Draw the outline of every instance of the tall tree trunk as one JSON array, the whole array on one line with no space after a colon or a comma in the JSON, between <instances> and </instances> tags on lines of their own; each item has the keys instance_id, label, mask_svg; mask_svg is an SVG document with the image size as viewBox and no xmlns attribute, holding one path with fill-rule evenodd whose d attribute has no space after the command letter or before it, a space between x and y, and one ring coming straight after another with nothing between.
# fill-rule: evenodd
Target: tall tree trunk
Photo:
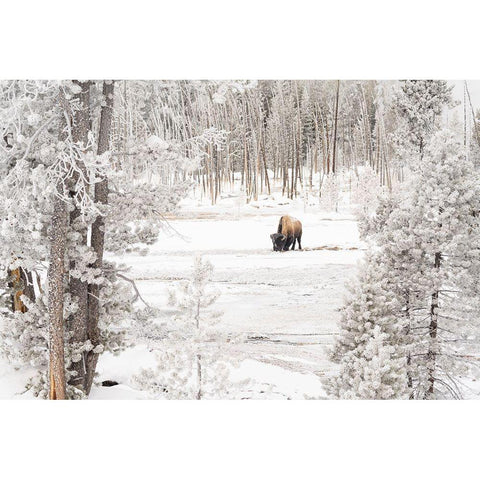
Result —
<instances>
[{"instance_id":1,"label":"tall tree trunk","mask_svg":"<svg viewBox=\"0 0 480 480\"><path fill-rule=\"evenodd\" d=\"M77 344L84 343L87 339L88 293L88 283L70 275L69 284L69 291L73 299L77 302L78 308L70 317L67 325L72 333L70 343ZM90 88L91 82L88 81L84 82L74 81L80 87L81 91L75 95L78 100L78 109L73 113L72 132L72 141L79 145L83 154L88 150L89 133L91 129L90 108ZM74 209L70 214L70 227L81 236L79 242L82 246L87 246L87 224L82 220L80 210L76 205ZM77 374L68 382L72 385L83 390L84 388L86 376L85 365L85 353L80 361L72 363L72 368ZM79 173L74 173L69 183L70 197L73 199L76 193L75 188L79 178ZM71 260L69 269L72 270L76 268L76 264L75 260ZM80 158L78 168L85 170L83 161Z\"/></svg>"},{"instance_id":2,"label":"tall tree trunk","mask_svg":"<svg viewBox=\"0 0 480 480\"><path fill-rule=\"evenodd\" d=\"M269 196L271 194L271 190L269 177L266 159L265 144L265 140L266 134L264 134L262 138L262 156L264 169L265 175L265 183L267 187L268 193Z\"/></svg>"},{"instance_id":3,"label":"tall tree trunk","mask_svg":"<svg viewBox=\"0 0 480 480\"><path fill-rule=\"evenodd\" d=\"M109 150L112 123L114 92L114 81L106 82L103 83L103 95L105 100L101 112L99 136L97 154L101 155ZM88 338L94 346L98 345L99 339L99 328L98 328L100 305L99 300L99 286L94 284L89 285L88 308L88 315L87 332ZM91 246L96 255L96 259L93 268L103 269L103 260L105 236L105 220L103 215L99 215L95 220L92 226L91 237ZM91 351L87 353L86 362L86 375L85 390L88 395L90 392L98 358L98 354ZM95 202L106 206L108 202L108 181L105 177L101 182L96 183L95 188Z\"/></svg>"},{"instance_id":4,"label":"tall tree trunk","mask_svg":"<svg viewBox=\"0 0 480 480\"><path fill-rule=\"evenodd\" d=\"M430 315L429 336L430 336L429 349L427 355L428 382L429 386L426 397L431 399L434 393L435 375L436 366L437 346L438 322L439 292L435 290L431 297ZM434 268L438 270L441 264L441 252L435 253Z\"/></svg>"},{"instance_id":5,"label":"tall tree trunk","mask_svg":"<svg viewBox=\"0 0 480 480\"><path fill-rule=\"evenodd\" d=\"M335 103L334 124L333 141L332 164L332 173L334 173L335 175L336 169L336 162L337 140L337 132L338 116L339 94L340 82L341 81L337 80L336 97Z\"/></svg>"},{"instance_id":6,"label":"tall tree trunk","mask_svg":"<svg viewBox=\"0 0 480 480\"><path fill-rule=\"evenodd\" d=\"M49 398L53 400L66 398L65 366L64 353L64 321L63 314L64 292L66 240L68 217L65 201L57 197L50 227L50 263L47 274L48 284L49 342Z\"/></svg>"}]
</instances>

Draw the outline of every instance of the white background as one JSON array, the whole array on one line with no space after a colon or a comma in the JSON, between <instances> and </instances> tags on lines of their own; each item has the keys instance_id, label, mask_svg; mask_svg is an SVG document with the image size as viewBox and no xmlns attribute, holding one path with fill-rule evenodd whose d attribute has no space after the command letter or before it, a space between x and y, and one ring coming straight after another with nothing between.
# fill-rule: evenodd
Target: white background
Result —
<instances>
[{"instance_id":1,"label":"white background","mask_svg":"<svg viewBox=\"0 0 480 480\"><path fill-rule=\"evenodd\" d=\"M315 1L174 1L168 2L137 0L128 2L103 0L49 1L21 1L2 3L1 16L2 78L217 78L403 79L408 78L478 79L478 18L471 2L411 1ZM479 403L475 402L282 402L278 401L250 402L34 402L4 401L0 406L0 469L2 478L41 478L222 479L353 479L478 478Z\"/></svg>"}]
</instances>

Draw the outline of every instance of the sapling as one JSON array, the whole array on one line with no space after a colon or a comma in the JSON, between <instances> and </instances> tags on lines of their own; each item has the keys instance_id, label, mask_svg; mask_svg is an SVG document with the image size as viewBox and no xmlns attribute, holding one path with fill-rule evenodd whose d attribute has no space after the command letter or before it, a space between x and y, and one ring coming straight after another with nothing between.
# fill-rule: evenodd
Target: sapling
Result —
<instances>
[{"instance_id":1,"label":"sapling","mask_svg":"<svg viewBox=\"0 0 480 480\"><path fill-rule=\"evenodd\" d=\"M195 259L191 278L179 284L178 288L170 291L169 303L177 310L173 320L167 323L165 337L155 342L157 365L155 369L144 369L133 380L140 388L148 390L154 398L183 399L192 399L225 398L234 394L234 390L248 382L233 383L229 378L232 367L237 366L240 360L236 346L241 340L240 336L229 334L218 328L222 312L210 309L220 295L218 291L209 287L213 271L212 264L198 256Z\"/></svg>"}]
</instances>

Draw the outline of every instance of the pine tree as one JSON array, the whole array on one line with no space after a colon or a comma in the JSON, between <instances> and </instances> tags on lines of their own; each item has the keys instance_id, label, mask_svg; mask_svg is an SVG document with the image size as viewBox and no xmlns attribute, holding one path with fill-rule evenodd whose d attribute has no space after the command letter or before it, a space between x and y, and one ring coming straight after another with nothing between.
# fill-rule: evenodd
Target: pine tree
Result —
<instances>
[{"instance_id":1,"label":"pine tree","mask_svg":"<svg viewBox=\"0 0 480 480\"><path fill-rule=\"evenodd\" d=\"M340 323L340 333L331 355L332 361L339 364L340 369L337 375L324 383L329 394L337 398L370 399L382 399L403 398L408 397L406 361L404 350L405 323L402 319L400 305L390 287L386 278L381 255L368 254L356 281L349 289L349 296L342 309L342 315Z\"/></svg>"},{"instance_id":2,"label":"pine tree","mask_svg":"<svg viewBox=\"0 0 480 480\"><path fill-rule=\"evenodd\" d=\"M458 375L464 372L466 367L463 352L467 345L466 338L476 330L476 311L471 311L471 302L465 303L466 292L478 295L477 276L480 265L480 223L478 215L480 208L480 179L471 162L466 158L463 147L449 131L441 131L433 137L426 150L423 161L419 164L408 193L408 209L409 222L405 238L413 255L417 272L411 279L416 296L416 306L412 321L412 329L416 331L412 367L413 384L416 398L435 398L447 395L460 396L462 391L457 382Z\"/></svg>"},{"instance_id":3,"label":"pine tree","mask_svg":"<svg viewBox=\"0 0 480 480\"><path fill-rule=\"evenodd\" d=\"M460 398L463 392L458 377L467 372L472 362L470 355L473 345L478 345L478 301L479 287L477 279L480 266L480 224L478 213L480 206L480 181L472 163L465 158L462 146L449 131L441 131L433 136L425 151L422 162L415 164L409 185L397 198L381 202L376 218L367 221L363 229L374 243L377 254L377 274L389 295L393 296L397 305L394 314L395 321L403 330L403 335L382 339L389 345L404 351L406 369L406 381L411 398ZM365 339L357 335L337 351L346 357L358 355L365 359ZM358 385L351 384L346 390L350 396L359 395ZM372 279L364 278L362 287L367 289Z\"/></svg>"},{"instance_id":4,"label":"pine tree","mask_svg":"<svg viewBox=\"0 0 480 480\"><path fill-rule=\"evenodd\" d=\"M453 106L452 92L453 86L448 86L448 82L441 80L405 80L397 92L393 101L395 109L403 121L403 128L398 129L396 133L396 139L399 149L411 157L412 152L418 153L421 159L430 138L439 128L441 124L441 115L445 107Z\"/></svg>"}]
</instances>

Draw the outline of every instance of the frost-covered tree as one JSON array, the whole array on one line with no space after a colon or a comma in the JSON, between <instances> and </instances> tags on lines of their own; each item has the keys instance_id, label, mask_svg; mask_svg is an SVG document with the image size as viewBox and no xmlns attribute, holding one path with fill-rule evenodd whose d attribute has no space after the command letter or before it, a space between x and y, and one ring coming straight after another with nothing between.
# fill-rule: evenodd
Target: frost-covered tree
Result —
<instances>
[{"instance_id":1,"label":"frost-covered tree","mask_svg":"<svg viewBox=\"0 0 480 480\"><path fill-rule=\"evenodd\" d=\"M156 369L144 369L134 377L134 382L139 388L149 391L154 398L183 399L212 399L233 396L245 382L235 383L230 380L231 369L238 365L240 358L236 348L242 337L227 333L218 328L221 313L210 308L218 298L219 293L208 286L213 270L211 263L196 256L191 278L181 283L176 290L170 291L170 304L176 308L177 312L172 322L167 322L165 336L154 341L157 363ZM149 338L148 343L153 341Z\"/></svg>"},{"instance_id":2,"label":"frost-covered tree","mask_svg":"<svg viewBox=\"0 0 480 480\"><path fill-rule=\"evenodd\" d=\"M417 298L412 327L416 333L415 349L412 353L412 373L415 396L423 398L432 398L448 394L455 396L461 395L461 389L458 384L458 375L466 371L465 355L469 342L467 338L478 338L477 310L467 298L473 294L475 299L479 292L477 278L480 266L480 223L478 215L480 208L480 179L471 162L466 157L462 146L450 132L441 131L433 137L426 150L423 160L419 165L409 190L408 205L409 224L405 239L409 244L418 271L413 278Z\"/></svg>"},{"instance_id":3,"label":"frost-covered tree","mask_svg":"<svg viewBox=\"0 0 480 480\"><path fill-rule=\"evenodd\" d=\"M407 365L405 353L405 319L401 314L401 307L388 282L381 255L371 254L365 259L355 283L349 287L349 295L342 309L340 324L340 334L331 353L331 360L340 365L338 374L324 383L329 394L337 398L350 399L387 399L408 397L407 374Z\"/></svg>"},{"instance_id":4,"label":"frost-covered tree","mask_svg":"<svg viewBox=\"0 0 480 480\"><path fill-rule=\"evenodd\" d=\"M445 108L453 106L452 90L454 86L448 86L448 82L441 80L407 80L402 82L394 97L393 106L401 121L400 125L394 134L392 140L396 144L399 155L410 159L410 163L418 161L418 157L412 154L417 153L421 159L430 138L441 126L442 120L441 115Z\"/></svg>"},{"instance_id":5,"label":"frost-covered tree","mask_svg":"<svg viewBox=\"0 0 480 480\"><path fill-rule=\"evenodd\" d=\"M103 260L104 251L118 251L127 242L139 248L156 240L164 213L172 210L189 188L191 182L177 178L167 179L165 188L154 188L145 177L141 182L130 177L129 165L118 163L118 152L112 152L112 128L115 106L114 82L61 82L14 81L1 83L2 126L8 133L8 147L1 151L1 164L4 174L1 178L2 220L0 257L7 282L11 271L27 272L26 278L31 278L35 299L19 293L25 306L19 314L6 307L2 313L2 331L0 350L17 366L27 363L34 363L40 372L31 385L35 394L55 398L77 398L88 395L93 382L98 356L104 351L119 352L125 345L123 326L135 308L136 292L119 266ZM172 158L169 146L162 148L139 140L126 155L130 162L163 163L166 158ZM184 156L174 154L172 162L187 162ZM30 334L24 335L25 326Z\"/></svg>"},{"instance_id":6,"label":"frost-covered tree","mask_svg":"<svg viewBox=\"0 0 480 480\"><path fill-rule=\"evenodd\" d=\"M364 230L375 243L379 260L378 270L382 280L399 305L395 317L397 322L405 328L403 338L390 344L395 347L402 346L406 362L407 384L412 398L442 398L448 396L459 398L462 394L460 377L476 364L470 352L478 346L479 335L478 312L478 274L480 266L480 224L478 214L480 207L480 181L473 165L465 156L461 145L450 132L441 131L433 136L424 153L423 161L412 167L412 177L406 189L393 200L381 202L376 218L370 219ZM347 350L356 351L355 340ZM352 395L359 394L353 387Z\"/></svg>"}]
</instances>

